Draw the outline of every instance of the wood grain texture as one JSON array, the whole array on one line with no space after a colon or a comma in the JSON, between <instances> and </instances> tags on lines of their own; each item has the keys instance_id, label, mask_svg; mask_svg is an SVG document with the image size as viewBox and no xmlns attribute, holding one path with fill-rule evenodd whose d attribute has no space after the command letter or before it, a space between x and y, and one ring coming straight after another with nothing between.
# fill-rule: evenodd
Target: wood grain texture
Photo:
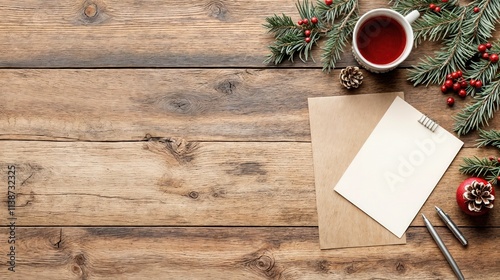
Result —
<instances>
[{"instance_id":1,"label":"wood grain texture","mask_svg":"<svg viewBox=\"0 0 500 280\"><path fill-rule=\"evenodd\" d=\"M189 1L85 0L71 1L67 0L48 3L41 0L31 0L23 1L5 0L0 7L0 67L27 67L31 68L60 67L64 68L119 67L264 67L263 61L268 53L267 46L274 41L264 28L265 18L277 14L285 13L295 20L299 18L295 5L296 0L276 1L242 1L215 0ZM403 66L415 65L421 56L430 55L439 44L429 43L416 48ZM388 0L361 1L360 14L374 8L390 7ZM319 47L312 53L317 62L291 64L286 62L283 66L302 67L321 67ZM337 66L344 67L355 63L347 45L346 51Z\"/></svg>"},{"instance_id":2,"label":"wood grain texture","mask_svg":"<svg viewBox=\"0 0 500 280\"><path fill-rule=\"evenodd\" d=\"M18 279L110 279L239 279L372 279L376 275L380 275L380 279L454 279L453 273L425 228L417 227L409 229L407 245L329 250L319 250L317 229L306 227L262 228L232 227L222 228L108 228L90 227L86 228L18 228L16 272L12 275ZM446 228L436 228L454 256L466 279L494 280L500 273L500 266L494 249L499 242L500 228L481 229L463 228L463 232L470 240L469 247L463 247ZM5 240L7 236L3 228L0 232L0 239ZM2 259L0 267L4 271L6 264Z\"/></svg>"},{"instance_id":3,"label":"wood grain texture","mask_svg":"<svg viewBox=\"0 0 500 280\"><path fill-rule=\"evenodd\" d=\"M317 217L311 143L261 142L187 142L182 139L168 139L160 141L101 143L96 142L2 141L0 147L0 166L2 182L7 182L7 165L17 165L17 216L20 224L27 226L59 226L63 225L84 226L150 226L154 225L229 226L317 226ZM438 205L450 214L458 225L500 226L500 217L497 210L480 219L471 219L461 213L455 202L455 190L459 182L466 177L458 172L462 157L489 156L489 150L470 148L463 148L422 209L427 214L434 213L434 205ZM7 220L7 211L0 211L0 220ZM416 219L412 225L422 225L421 219ZM3 203L7 200L6 196L0 198Z\"/></svg>"},{"instance_id":4,"label":"wood grain texture","mask_svg":"<svg viewBox=\"0 0 500 280\"><path fill-rule=\"evenodd\" d=\"M312 70L299 69L293 70L268 70L236 69L214 70L193 69L145 70L0 70L0 139L16 140L113 141L141 140L147 137L179 137L192 141L310 141L310 134L307 98L351 94L375 93L392 91L405 92L408 102L450 131L453 126L452 118L471 98L457 101L453 109L446 106L446 98L437 87L414 87L406 81L406 70L398 70L382 75L366 73L363 85L357 90L349 91L339 85L338 71L328 75ZM474 133L462 138L466 146L473 146L476 138ZM489 123L493 127L500 126L500 119L496 118Z\"/></svg>"}]
</instances>

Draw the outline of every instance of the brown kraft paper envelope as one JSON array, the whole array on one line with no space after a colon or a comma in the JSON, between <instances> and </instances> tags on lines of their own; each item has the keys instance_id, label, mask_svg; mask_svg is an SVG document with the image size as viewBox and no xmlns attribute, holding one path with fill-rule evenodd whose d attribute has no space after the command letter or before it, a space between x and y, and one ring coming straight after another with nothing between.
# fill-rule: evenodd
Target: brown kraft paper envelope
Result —
<instances>
[{"instance_id":1,"label":"brown kraft paper envelope","mask_svg":"<svg viewBox=\"0 0 500 280\"><path fill-rule=\"evenodd\" d=\"M406 234L399 238L386 229L354 205L334 191L334 187L386 111L397 96L404 97L404 93L366 94L312 98L308 98L316 194L320 245L320 249L385 245L406 243ZM360 175L359 184L369 184L369 178L364 178Z\"/></svg>"}]
</instances>

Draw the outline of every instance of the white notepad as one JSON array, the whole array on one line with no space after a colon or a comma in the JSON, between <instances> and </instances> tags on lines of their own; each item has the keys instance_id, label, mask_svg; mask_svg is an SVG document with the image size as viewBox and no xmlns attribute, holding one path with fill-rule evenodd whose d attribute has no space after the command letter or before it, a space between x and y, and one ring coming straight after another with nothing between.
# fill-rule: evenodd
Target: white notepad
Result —
<instances>
[{"instance_id":1,"label":"white notepad","mask_svg":"<svg viewBox=\"0 0 500 280\"><path fill-rule=\"evenodd\" d=\"M377 125L355 157L339 181L334 187L336 191L398 237L402 236L437 184L463 145L463 142L447 131L433 122L427 119L416 109L399 97L397 97Z\"/></svg>"}]
</instances>

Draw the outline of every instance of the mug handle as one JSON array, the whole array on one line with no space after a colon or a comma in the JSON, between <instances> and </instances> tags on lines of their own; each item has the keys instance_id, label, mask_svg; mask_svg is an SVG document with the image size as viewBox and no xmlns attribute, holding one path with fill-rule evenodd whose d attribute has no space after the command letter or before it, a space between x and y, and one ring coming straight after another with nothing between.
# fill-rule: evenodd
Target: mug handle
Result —
<instances>
[{"instance_id":1,"label":"mug handle","mask_svg":"<svg viewBox=\"0 0 500 280\"><path fill-rule=\"evenodd\" d=\"M413 10L413 11L409 13L409 14L405 16L406 21L408 21L410 25L411 24L420 16L420 14L418 10Z\"/></svg>"}]
</instances>

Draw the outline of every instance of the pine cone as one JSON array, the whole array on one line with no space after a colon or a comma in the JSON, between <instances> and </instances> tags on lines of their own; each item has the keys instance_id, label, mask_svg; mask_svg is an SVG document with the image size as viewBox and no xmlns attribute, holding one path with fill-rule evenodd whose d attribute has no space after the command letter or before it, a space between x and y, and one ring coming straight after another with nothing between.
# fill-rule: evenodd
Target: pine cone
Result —
<instances>
[{"instance_id":1,"label":"pine cone","mask_svg":"<svg viewBox=\"0 0 500 280\"><path fill-rule=\"evenodd\" d=\"M357 67L349 66L340 71L340 83L345 87L348 89L354 88L358 88L362 83L363 77L361 70Z\"/></svg>"},{"instance_id":2,"label":"pine cone","mask_svg":"<svg viewBox=\"0 0 500 280\"><path fill-rule=\"evenodd\" d=\"M493 202L495 198L492 193L492 187L490 183L485 184L481 182L474 181L465 187L466 192L463 194L463 198L467 201L468 209L471 211L477 212L481 211L483 206L487 208L493 208Z\"/></svg>"}]
</instances>

